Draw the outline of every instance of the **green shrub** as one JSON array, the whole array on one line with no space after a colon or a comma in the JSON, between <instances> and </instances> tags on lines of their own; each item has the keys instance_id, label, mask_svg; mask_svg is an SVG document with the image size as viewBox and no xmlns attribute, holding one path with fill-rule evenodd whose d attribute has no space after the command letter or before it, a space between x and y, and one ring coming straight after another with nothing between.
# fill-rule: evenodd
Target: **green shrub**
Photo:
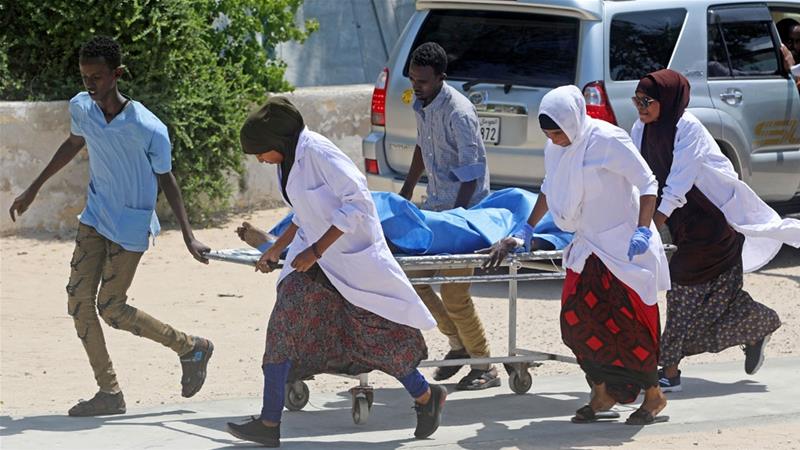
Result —
<instances>
[{"instance_id":1,"label":"green shrub","mask_svg":"<svg viewBox=\"0 0 800 450\"><path fill-rule=\"evenodd\" d=\"M121 44L127 73L119 85L122 92L143 103L168 125L173 144L173 169L184 193L184 199L192 221L204 221L212 213L226 207L231 188L227 177L242 170L238 129L252 105L265 97L266 93L292 89L284 79L285 63L269 58L278 43L289 40L302 40L317 27L315 22L307 22L303 30L295 25L294 18L302 0L119 0L114 2L77 0L0 0L0 98L11 100L65 100L83 89L78 70L78 51L81 44L97 33L111 36ZM219 27L225 16L229 18L227 27Z\"/></svg>"}]
</instances>

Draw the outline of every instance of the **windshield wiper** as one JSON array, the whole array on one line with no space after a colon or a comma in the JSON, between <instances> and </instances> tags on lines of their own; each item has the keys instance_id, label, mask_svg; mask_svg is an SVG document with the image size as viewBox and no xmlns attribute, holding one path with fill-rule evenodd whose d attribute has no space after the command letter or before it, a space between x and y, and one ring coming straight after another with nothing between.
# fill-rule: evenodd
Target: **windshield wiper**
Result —
<instances>
[{"instance_id":1,"label":"windshield wiper","mask_svg":"<svg viewBox=\"0 0 800 450\"><path fill-rule=\"evenodd\" d=\"M488 83L495 84L499 84L503 85L504 93L508 93L512 88L512 84L505 81L490 79L486 79L480 78L478 79L474 79L466 82L462 85L462 89L466 92L470 91L475 85Z\"/></svg>"}]
</instances>

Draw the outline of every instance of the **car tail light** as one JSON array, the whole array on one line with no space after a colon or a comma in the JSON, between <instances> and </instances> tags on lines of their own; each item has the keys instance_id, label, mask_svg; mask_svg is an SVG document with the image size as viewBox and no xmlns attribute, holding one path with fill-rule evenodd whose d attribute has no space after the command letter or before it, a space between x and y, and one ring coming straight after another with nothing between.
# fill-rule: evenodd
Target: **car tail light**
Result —
<instances>
[{"instance_id":1,"label":"car tail light","mask_svg":"<svg viewBox=\"0 0 800 450\"><path fill-rule=\"evenodd\" d=\"M371 104L371 121L372 125L385 126L385 121L386 89L387 90L389 73L388 68L383 68L378 77L375 84Z\"/></svg>"},{"instance_id":2,"label":"car tail light","mask_svg":"<svg viewBox=\"0 0 800 450\"><path fill-rule=\"evenodd\" d=\"M586 103L587 114L591 117L606 121L617 126L617 122L602 81L595 81L587 84L583 89L583 93Z\"/></svg>"},{"instance_id":3,"label":"car tail light","mask_svg":"<svg viewBox=\"0 0 800 450\"><path fill-rule=\"evenodd\" d=\"M367 173L374 174L379 174L379 169L377 160L373 159L365 159L365 169Z\"/></svg>"}]
</instances>

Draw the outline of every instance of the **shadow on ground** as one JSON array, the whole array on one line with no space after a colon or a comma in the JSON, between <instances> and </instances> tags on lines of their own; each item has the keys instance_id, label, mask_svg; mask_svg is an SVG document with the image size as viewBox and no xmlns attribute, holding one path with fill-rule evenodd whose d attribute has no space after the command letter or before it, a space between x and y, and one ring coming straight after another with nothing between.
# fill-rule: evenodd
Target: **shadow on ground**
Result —
<instances>
[{"instance_id":1,"label":"shadow on ground","mask_svg":"<svg viewBox=\"0 0 800 450\"><path fill-rule=\"evenodd\" d=\"M445 426L440 433L464 433L465 437L457 442L461 447L471 449L497 448L505 442L524 448L536 448L538 443L565 448L611 446L629 442L640 427L624 426L624 418L634 410L636 404L617 406L623 418L613 423L578 425L570 424L569 417L587 400L588 392L536 392L535 377L533 392L518 396L504 389L492 390L495 394L455 392L452 384L446 385L450 391L443 421ZM389 449L412 443L425 446L425 442L418 442L412 436L415 420L410 398L403 389L376 389L375 401L367 423L359 425L353 423L350 412L351 398L348 392L339 393L336 399L315 403L313 391L310 400L322 410L290 412L284 414L281 433L283 445L295 447L317 446L334 449ZM32 431L66 433L131 426L137 433L143 433L143 427L154 427L166 431L177 432L205 439L224 449L231 445L248 446L225 434L226 423L247 420L249 411L242 411L241 415L214 415L215 403L196 409L186 408L156 412L92 418L73 418L60 415L49 415L14 418L7 416L0 417L0 437L10 437ZM718 397L736 394L766 392L766 386L750 380L741 380L731 383L721 383L698 378L684 377L685 392L669 394L672 400ZM215 408L230 411L230 406ZM442 444L431 439L431 445Z\"/></svg>"}]
</instances>

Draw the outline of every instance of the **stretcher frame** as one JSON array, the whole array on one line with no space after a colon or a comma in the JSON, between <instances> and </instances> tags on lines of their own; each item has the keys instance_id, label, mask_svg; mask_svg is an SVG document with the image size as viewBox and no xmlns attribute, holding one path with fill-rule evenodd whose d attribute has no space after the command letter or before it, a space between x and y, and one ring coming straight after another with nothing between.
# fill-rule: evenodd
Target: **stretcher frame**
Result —
<instances>
[{"instance_id":1,"label":"stretcher frame","mask_svg":"<svg viewBox=\"0 0 800 450\"><path fill-rule=\"evenodd\" d=\"M450 283L485 283L508 282L508 339L506 356L422 361L418 367L435 367L502 363L509 376L509 386L514 393L523 394L529 391L532 386L532 377L528 369L538 366L544 361L558 361L577 364L575 357L521 348L517 346L517 315L518 283L522 281L556 280L565 278L566 272L559 263L563 255L562 250L539 251L510 254L499 266L508 268L508 273L499 273L495 270L487 270L471 276L444 276L408 277L412 285L438 285ZM478 269L488 260L488 254L456 254L449 255L395 256L396 260L404 271L462 269L469 268ZM359 374L359 385L350 390L353 400L351 412L355 424L366 423L373 402L374 392L368 381L368 374ZM256 249L231 250L213 251L207 254L208 259L230 262L254 266L262 254ZM293 411L302 409L308 401L310 390L302 379L286 385L286 408ZM667 245L664 250L670 253L676 249L673 245ZM533 269L538 272L521 272L521 269ZM282 267L282 260L277 267Z\"/></svg>"}]
</instances>

